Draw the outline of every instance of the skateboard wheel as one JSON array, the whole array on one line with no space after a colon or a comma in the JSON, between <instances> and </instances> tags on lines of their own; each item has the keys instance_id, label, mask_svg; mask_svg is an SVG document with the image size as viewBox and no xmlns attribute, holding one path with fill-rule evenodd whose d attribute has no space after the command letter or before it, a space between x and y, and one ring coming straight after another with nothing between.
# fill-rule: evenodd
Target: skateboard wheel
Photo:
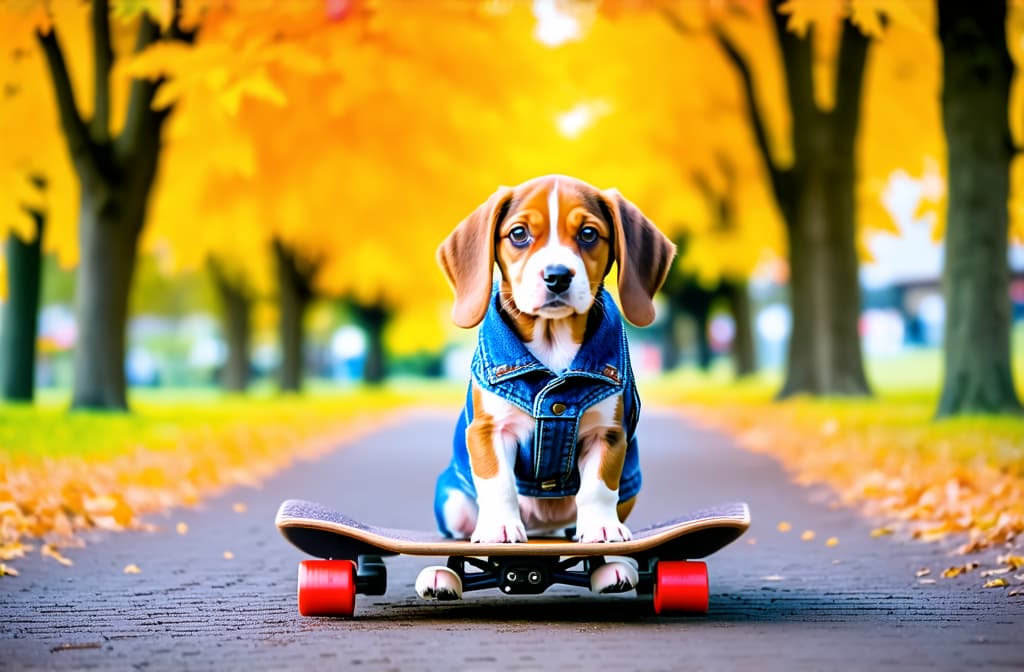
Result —
<instances>
[{"instance_id":1,"label":"skateboard wheel","mask_svg":"<svg viewBox=\"0 0 1024 672\"><path fill-rule=\"evenodd\" d=\"M655 613L660 615L681 614L690 614L701 615L707 613L709 600L708 574L705 562L679 561L663 561L657 563L653 598Z\"/></svg>"},{"instance_id":2,"label":"skateboard wheel","mask_svg":"<svg viewBox=\"0 0 1024 672\"><path fill-rule=\"evenodd\" d=\"M300 614L304 616L353 616L356 590L355 581L355 566L353 562L345 560L308 560L300 563L298 574L298 605Z\"/></svg>"}]
</instances>

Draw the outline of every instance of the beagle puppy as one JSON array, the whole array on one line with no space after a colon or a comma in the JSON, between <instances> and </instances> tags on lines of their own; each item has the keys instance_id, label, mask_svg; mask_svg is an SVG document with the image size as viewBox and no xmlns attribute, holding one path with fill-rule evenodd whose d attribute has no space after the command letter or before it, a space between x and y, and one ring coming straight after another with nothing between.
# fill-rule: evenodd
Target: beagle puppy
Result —
<instances>
[{"instance_id":1,"label":"beagle puppy","mask_svg":"<svg viewBox=\"0 0 1024 672\"><path fill-rule=\"evenodd\" d=\"M481 324L466 404L455 431L453 460L437 481L435 515L442 533L483 543L527 541L527 532L549 533L573 525L580 542L613 542L631 538L624 521L633 507L641 482L635 431L639 408L624 328L617 308L603 285L614 261L618 270L618 292L625 318L637 326L648 326L656 316L652 298L665 280L675 253L675 247L637 207L614 190L601 190L572 177L549 175L498 190L456 227L437 250L438 261L454 290L453 322L466 329Z\"/></svg>"}]
</instances>

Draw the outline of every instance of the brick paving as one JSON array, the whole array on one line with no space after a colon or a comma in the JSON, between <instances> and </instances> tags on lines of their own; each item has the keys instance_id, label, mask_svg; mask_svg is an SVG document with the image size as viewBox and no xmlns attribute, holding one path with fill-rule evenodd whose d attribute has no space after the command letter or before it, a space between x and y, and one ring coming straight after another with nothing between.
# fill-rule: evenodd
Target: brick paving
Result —
<instances>
[{"instance_id":1,"label":"brick paving","mask_svg":"<svg viewBox=\"0 0 1024 672\"><path fill-rule=\"evenodd\" d=\"M1004 589L981 590L978 573L950 580L937 577L943 568L956 563L941 546L911 543L896 537L870 538L872 522L834 504L828 490L793 485L774 461L741 450L725 436L691 427L673 415L646 410L640 429L645 485L631 521L636 526L714 502L739 499L750 502L755 523L747 536L710 559L712 611L702 619L653 617L648 603L630 596L596 597L577 589L560 587L540 596L505 597L492 590L471 594L461 603L425 604L413 597L413 581L424 561L410 558L389 559L389 591L384 597L358 596L355 619L306 619L297 615L294 572L302 555L283 541L273 526L273 514L282 498L300 497L324 502L359 519L390 526L430 528L433 479L446 460L454 416L424 413L346 446L315 463L301 463L256 489L238 489L196 508L150 519L162 532L96 535L87 549L67 552L75 566L65 568L48 559L17 562L21 577L0 579L0 670L45 669L259 670L266 669L451 670L679 670L1024 669L1024 597L1008 597ZM922 586L913 572L929 566L937 583ZM141 567L141 575L122 573L131 562ZM775 529L780 520L792 523L788 534ZM800 541L804 529L816 532L814 541ZM184 537L174 531L179 521L189 525ZM233 511L237 501L247 505L244 514ZM834 535L838 546L824 545Z\"/></svg>"}]
</instances>

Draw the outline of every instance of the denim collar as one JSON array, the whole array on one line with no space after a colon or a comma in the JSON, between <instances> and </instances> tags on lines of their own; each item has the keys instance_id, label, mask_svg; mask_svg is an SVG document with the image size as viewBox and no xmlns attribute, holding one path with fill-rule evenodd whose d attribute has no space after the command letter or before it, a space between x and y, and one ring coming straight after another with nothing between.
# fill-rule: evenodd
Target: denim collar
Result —
<instances>
[{"instance_id":1,"label":"denim collar","mask_svg":"<svg viewBox=\"0 0 1024 672\"><path fill-rule=\"evenodd\" d=\"M600 380L616 386L623 385L628 358L625 334L619 311L608 292L602 286L588 314L588 323L583 342L577 354L561 377L582 377ZM499 306L500 299L497 284L491 295L491 303L479 331L477 354L480 366L478 372L491 385L539 371L551 372L525 346L513 328L507 323Z\"/></svg>"}]
</instances>

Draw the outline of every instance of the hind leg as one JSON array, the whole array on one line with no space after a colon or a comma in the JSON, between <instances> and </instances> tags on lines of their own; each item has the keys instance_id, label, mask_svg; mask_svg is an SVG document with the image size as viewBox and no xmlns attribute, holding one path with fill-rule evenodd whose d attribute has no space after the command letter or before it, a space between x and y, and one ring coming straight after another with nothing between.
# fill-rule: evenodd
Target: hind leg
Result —
<instances>
[{"instance_id":1,"label":"hind leg","mask_svg":"<svg viewBox=\"0 0 1024 672\"><path fill-rule=\"evenodd\" d=\"M475 501L465 493L460 490L453 489L447 491L436 505L436 512L440 529L447 536L467 540L476 528L478 513L478 507Z\"/></svg>"}]
</instances>

